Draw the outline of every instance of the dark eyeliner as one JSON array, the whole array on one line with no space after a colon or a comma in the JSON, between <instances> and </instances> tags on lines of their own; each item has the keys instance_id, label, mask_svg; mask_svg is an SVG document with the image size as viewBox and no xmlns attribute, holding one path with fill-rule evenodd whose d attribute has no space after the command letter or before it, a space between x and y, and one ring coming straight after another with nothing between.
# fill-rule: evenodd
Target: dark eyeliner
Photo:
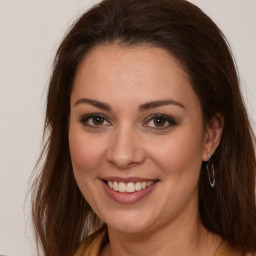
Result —
<instances>
[{"instance_id":1,"label":"dark eyeliner","mask_svg":"<svg viewBox=\"0 0 256 256\"><path fill-rule=\"evenodd\" d=\"M167 121L173 125L176 125L177 123L173 118L167 115L163 114L154 114L156 115L152 117L155 118L163 118L167 120Z\"/></svg>"},{"instance_id":2,"label":"dark eyeliner","mask_svg":"<svg viewBox=\"0 0 256 256\"><path fill-rule=\"evenodd\" d=\"M108 121L106 117L104 115L96 113L91 114L83 115L79 120L81 124L82 122L82 125L93 128L100 128L101 126L96 127L98 126L97 125L93 126L95 125L91 125L87 123L88 120L92 118L96 118L99 117L107 121Z\"/></svg>"},{"instance_id":3,"label":"dark eyeliner","mask_svg":"<svg viewBox=\"0 0 256 256\"><path fill-rule=\"evenodd\" d=\"M151 121L152 120L157 118L161 118L165 120L165 121L169 123L170 124L166 127L152 127L148 126L149 129L150 128L153 130L164 130L170 128L171 126L175 126L178 125L177 121L173 118L167 115L158 113L156 114L154 114L148 117L145 123L146 124ZM147 127L146 125L145 126Z\"/></svg>"}]
</instances>

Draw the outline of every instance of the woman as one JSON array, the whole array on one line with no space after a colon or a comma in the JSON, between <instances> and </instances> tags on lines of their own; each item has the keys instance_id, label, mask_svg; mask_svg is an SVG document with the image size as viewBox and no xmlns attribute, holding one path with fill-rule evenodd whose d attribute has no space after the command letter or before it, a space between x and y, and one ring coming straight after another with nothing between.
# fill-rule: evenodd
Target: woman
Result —
<instances>
[{"instance_id":1,"label":"woman","mask_svg":"<svg viewBox=\"0 0 256 256\"><path fill-rule=\"evenodd\" d=\"M33 216L37 239L45 255L187 255L252 255L256 252L255 157L254 137L241 96L235 66L225 38L214 22L198 8L187 1L173 0L105 0L84 14L74 25L61 44L56 56L48 94L45 129L48 136L42 156L43 165L34 185Z\"/></svg>"}]
</instances>

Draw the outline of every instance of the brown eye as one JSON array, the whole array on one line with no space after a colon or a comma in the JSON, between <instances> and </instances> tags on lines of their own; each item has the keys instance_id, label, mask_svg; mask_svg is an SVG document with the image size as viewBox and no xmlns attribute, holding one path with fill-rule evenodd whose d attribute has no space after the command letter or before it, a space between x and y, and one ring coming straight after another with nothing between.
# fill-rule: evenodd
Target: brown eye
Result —
<instances>
[{"instance_id":1,"label":"brown eye","mask_svg":"<svg viewBox=\"0 0 256 256\"><path fill-rule=\"evenodd\" d=\"M104 118L103 118L100 116L96 116L92 118L92 123L95 125L102 125L104 122Z\"/></svg>"},{"instance_id":2,"label":"brown eye","mask_svg":"<svg viewBox=\"0 0 256 256\"><path fill-rule=\"evenodd\" d=\"M164 127L166 123L166 119L165 118L157 117L153 119L154 125L157 127Z\"/></svg>"},{"instance_id":3,"label":"brown eye","mask_svg":"<svg viewBox=\"0 0 256 256\"><path fill-rule=\"evenodd\" d=\"M84 126L95 128L99 128L111 125L111 124L104 116L97 114L90 114L92 115L87 115L81 118L80 121Z\"/></svg>"},{"instance_id":4,"label":"brown eye","mask_svg":"<svg viewBox=\"0 0 256 256\"><path fill-rule=\"evenodd\" d=\"M161 130L168 129L172 127L177 125L177 123L172 117L162 114L155 114L157 115L153 115L144 125L145 127L149 127L156 130Z\"/></svg>"}]
</instances>

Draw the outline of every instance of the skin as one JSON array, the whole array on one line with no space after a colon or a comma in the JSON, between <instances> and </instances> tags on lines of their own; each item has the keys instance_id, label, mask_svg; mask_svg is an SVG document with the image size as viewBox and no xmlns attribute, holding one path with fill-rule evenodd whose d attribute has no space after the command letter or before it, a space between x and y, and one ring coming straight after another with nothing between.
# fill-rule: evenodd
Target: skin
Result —
<instances>
[{"instance_id":1,"label":"skin","mask_svg":"<svg viewBox=\"0 0 256 256\"><path fill-rule=\"evenodd\" d=\"M70 151L75 178L82 193L94 211L108 226L109 237L110 243L102 250L101 255L135 255L174 256L196 255L213 256L222 239L206 231L200 220L198 209L198 181L202 161L208 161L208 153L213 155L219 143L221 135L221 127L216 120L212 126L204 124L200 103L190 84L189 78L176 59L169 54L163 49L146 46L127 47L115 44L107 46L96 46L81 62L74 81L70 104L71 108L69 134ZM105 177L137 177L158 180L150 194L144 198L132 204L122 204L115 201L106 194L101 179ZM159 106L153 106L143 109L139 107L147 102L172 100L173 102ZM175 121L170 123L162 117L159 128L153 118L153 114L163 114ZM80 99L88 99L103 103L112 109L102 109L102 105L95 106L91 101ZM97 119L87 116L95 113L103 115L103 119Z\"/></svg>"}]
</instances>

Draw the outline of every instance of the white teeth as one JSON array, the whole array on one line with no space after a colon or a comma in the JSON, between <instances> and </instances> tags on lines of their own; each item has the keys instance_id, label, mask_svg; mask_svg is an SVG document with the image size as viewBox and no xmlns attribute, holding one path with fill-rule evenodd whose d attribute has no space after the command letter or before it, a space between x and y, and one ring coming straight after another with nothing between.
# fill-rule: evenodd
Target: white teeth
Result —
<instances>
[{"instance_id":1,"label":"white teeth","mask_svg":"<svg viewBox=\"0 0 256 256\"><path fill-rule=\"evenodd\" d=\"M136 191L140 191L142 189L142 185L141 182L137 182L135 185L135 189Z\"/></svg>"},{"instance_id":2,"label":"white teeth","mask_svg":"<svg viewBox=\"0 0 256 256\"><path fill-rule=\"evenodd\" d=\"M113 189L116 191L120 190L119 189L119 185L115 180L113 183Z\"/></svg>"},{"instance_id":3,"label":"white teeth","mask_svg":"<svg viewBox=\"0 0 256 256\"><path fill-rule=\"evenodd\" d=\"M145 189L147 186L147 182L142 182L142 189Z\"/></svg>"},{"instance_id":4,"label":"white teeth","mask_svg":"<svg viewBox=\"0 0 256 256\"><path fill-rule=\"evenodd\" d=\"M131 182L130 181L127 185L127 187L126 191L130 193L135 192L135 184Z\"/></svg>"},{"instance_id":5,"label":"white teeth","mask_svg":"<svg viewBox=\"0 0 256 256\"><path fill-rule=\"evenodd\" d=\"M147 184L147 187L151 186L153 183L153 181L149 181Z\"/></svg>"},{"instance_id":6,"label":"white teeth","mask_svg":"<svg viewBox=\"0 0 256 256\"><path fill-rule=\"evenodd\" d=\"M122 182L120 182L119 185L119 187L118 191L121 192L126 192L126 184Z\"/></svg>"},{"instance_id":7,"label":"white teeth","mask_svg":"<svg viewBox=\"0 0 256 256\"><path fill-rule=\"evenodd\" d=\"M136 191L139 191L148 187L152 185L153 185L154 182L153 181L145 182L147 181L141 182L137 182L135 183L131 182L127 183L114 181L115 182L108 181L107 183L110 188L116 191L123 193L132 193Z\"/></svg>"},{"instance_id":8,"label":"white teeth","mask_svg":"<svg viewBox=\"0 0 256 256\"><path fill-rule=\"evenodd\" d=\"M108 181L108 186L111 188L113 188L113 185L111 181Z\"/></svg>"}]
</instances>

